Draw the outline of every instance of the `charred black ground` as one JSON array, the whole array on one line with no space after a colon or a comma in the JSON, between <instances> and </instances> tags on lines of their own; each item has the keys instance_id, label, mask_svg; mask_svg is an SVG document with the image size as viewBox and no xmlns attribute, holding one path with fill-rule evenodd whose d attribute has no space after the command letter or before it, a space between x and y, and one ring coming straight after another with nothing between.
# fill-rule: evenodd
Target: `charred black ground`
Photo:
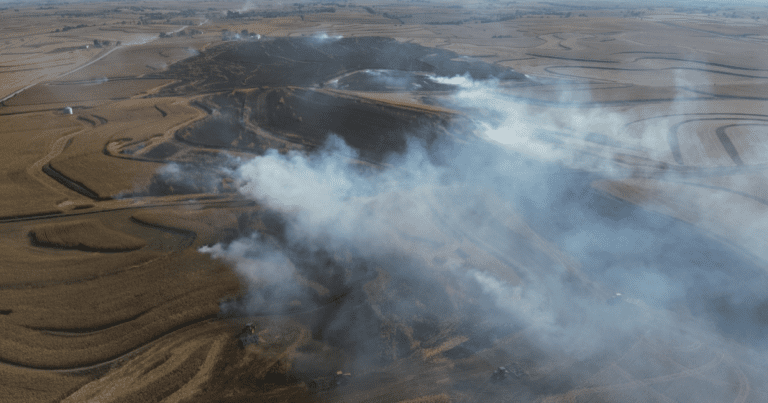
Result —
<instances>
[{"instance_id":1,"label":"charred black ground","mask_svg":"<svg viewBox=\"0 0 768 403\"><path fill-rule=\"evenodd\" d=\"M347 144L358 150L365 161L379 162L389 153L404 152L407 137L419 138L429 144L442 135L447 136L445 130L456 115L448 113L416 109L381 103L358 97L315 89L279 88L272 89L232 92L207 96L202 101L211 109L218 111L199 123L185 128L176 133L175 140L192 145L241 151L260 154L270 148L283 149L299 148L311 151L324 143L329 134L335 134L343 138ZM146 156L169 157L168 153L158 150ZM167 146L169 152L180 147Z\"/></svg>"},{"instance_id":2,"label":"charred black ground","mask_svg":"<svg viewBox=\"0 0 768 403\"><path fill-rule=\"evenodd\" d=\"M334 39L313 37L298 37L226 42L175 64L155 78L172 78L177 81L159 92L159 96L182 95L202 95L192 104L208 113L208 117L177 132L173 139L150 146L143 144L128 144L121 150L122 157L194 166L200 180L180 182L172 177L157 176L148 190L151 194L197 193L207 191L227 191L216 182L222 174L210 171L210 167L221 165L220 151L225 150L261 155L269 149L313 151L325 143L329 135L337 135L358 152L361 160L376 164L383 162L387 156L405 151L408 141L417 141L428 147L437 139L452 141L458 132L465 137L470 130L447 130L459 126L468 127L469 121L456 114L424 105L404 105L380 101L359 95L356 91L385 92L411 90L423 98L437 92L453 91L456 87L436 82L432 77L466 75L476 79L497 79L503 81L526 81L525 76L511 69L467 58L450 51L397 41L391 38L367 37Z\"/></svg>"},{"instance_id":3,"label":"charred black ground","mask_svg":"<svg viewBox=\"0 0 768 403\"><path fill-rule=\"evenodd\" d=\"M289 38L272 38L255 41L228 42L211 48L198 55L175 64L157 78L175 78L180 82L166 88L161 94L197 94L248 88L296 86L300 87L319 86L335 78L361 70L387 70L428 73L442 76L469 75L475 79L524 80L525 76L511 69L466 58L447 50L426 47L416 44L398 42L394 39L381 37L328 38L312 37L293 37ZM451 87L434 84L430 89L445 89ZM367 85L374 90L381 87L373 81ZM361 82L359 88L364 88Z\"/></svg>"}]
</instances>

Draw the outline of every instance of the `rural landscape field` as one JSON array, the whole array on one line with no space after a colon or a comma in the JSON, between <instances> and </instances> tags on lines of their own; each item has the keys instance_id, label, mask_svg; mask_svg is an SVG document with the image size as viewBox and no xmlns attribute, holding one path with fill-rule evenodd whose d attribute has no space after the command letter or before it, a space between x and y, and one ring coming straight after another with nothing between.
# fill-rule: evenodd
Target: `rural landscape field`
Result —
<instances>
[{"instance_id":1,"label":"rural landscape field","mask_svg":"<svg viewBox=\"0 0 768 403\"><path fill-rule=\"evenodd\" d=\"M635 6L617 2L450 1L334 2L6 2L0 2L0 402L734 402L768 402L768 5L662 0Z\"/></svg>"}]
</instances>

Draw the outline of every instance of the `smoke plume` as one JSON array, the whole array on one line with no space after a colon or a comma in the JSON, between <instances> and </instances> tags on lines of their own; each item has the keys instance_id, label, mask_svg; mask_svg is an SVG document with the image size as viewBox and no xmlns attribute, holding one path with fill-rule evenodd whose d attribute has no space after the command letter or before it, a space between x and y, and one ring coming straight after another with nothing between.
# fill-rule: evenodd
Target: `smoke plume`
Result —
<instances>
[{"instance_id":1,"label":"smoke plume","mask_svg":"<svg viewBox=\"0 0 768 403\"><path fill-rule=\"evenodd\" d=\"M430 78L436 82L457 87L445 104L473 116L476 135L463 142L437 142L428 146L413 137L404 153L390 155L380 167L360 162L358 152L333 135L321 150L308 155L293 151L283 154L273 150L243 163L234 171L238 191L278 216L276 235L252 235L227 244L204 247L201 251L230 262L251 288L238 309L252 313L274 308L273 297L319 305L323 295L344 294L346 301L318 335L353 349L358 361L382 353L381 330L394 323L407 327L428 321L459 324L455 329L470 339L478 337L489 343L466 343L466 349L479 352L512 332L521 331L526 342L549 358L532 363L533 372L555 356L581 361L622 354L640 338L666 346L705 344L707 349L745 358L742 348L763 357L766 322L755 319L768 303L765 273L725 246L703 235L692 226L601 195L589 186L596 179L625 177L632 173L613 164L609 150L596 148L590 155L570 146L596 132L609 136L627 126L628 117L599 107L550 108L528 104L509 94L496 80L477 81L459 76ZM565 369L559 374L579 384L591 376ZM428 338L410 337L399 356L406 355L416 339L426 346ZM631 364L638 372L655 366L650 358ZM658 121L645 127L648 139L655 139ZM737 350L730 338L743 344Z\"/></svg>"}]
</instances>

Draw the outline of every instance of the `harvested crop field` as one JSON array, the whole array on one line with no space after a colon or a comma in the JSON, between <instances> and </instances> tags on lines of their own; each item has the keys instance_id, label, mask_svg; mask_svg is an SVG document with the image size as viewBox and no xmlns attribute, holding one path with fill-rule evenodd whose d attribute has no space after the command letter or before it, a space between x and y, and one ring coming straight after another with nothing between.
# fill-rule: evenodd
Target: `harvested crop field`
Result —
<instances>
[{"instance_id":1,"label":"harvested crop field","mask_svg":"<svg viewBox=\"0 0 768 403\"><path fill-rule=\"evenodd\" d=\"M93 221L70 221L60 224L43 225L33 228L29 233L32 245L56 248L111 252L119 252L139 249L147 244L144 240L105 227L102 223Z\"/></svg>"},{"instance_id":2,"label":"harvested crop field","mask_svg":"<svg viewBox=\"0 0 768 403\"><path fill-rule=\"evenodd\" d=\"M765 9L756 6L684 5L627 8L611 3L268 3L19 3L0 8L0 184L0 402L460 402L560 402L589 401L762 402L768 400L768 255L763 234L768 228L768 113Z\"/></svg>"}]
</instances>

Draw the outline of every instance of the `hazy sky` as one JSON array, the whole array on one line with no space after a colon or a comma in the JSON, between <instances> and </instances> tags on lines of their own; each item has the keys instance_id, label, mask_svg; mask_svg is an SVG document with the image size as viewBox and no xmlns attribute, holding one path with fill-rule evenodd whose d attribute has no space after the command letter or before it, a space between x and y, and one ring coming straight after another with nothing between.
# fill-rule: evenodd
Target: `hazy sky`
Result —
<instances>
[{"instance_id":1,"label":"hazy sky","mask_svg":"<svg viewBox=\"0 0 768 403\"><path fill-rule=\"evenodd\" d=\"M635 4L617 1L595 0L584 0L580 1L566 0L554 0L547 3L570 4L577 6L607 4L617 3L627 5L627 8L639 8L651 6L660 6L666 4L672 5L705 6L715 5L732 7L755 6L764 6L768 5L768 0L750 0L746 1L724 0L653 0ZM20 5L41 4L62 5L76 3L79 1L65 0L0 0L0 4L5 6ZM349 2L352 4L375 4L380 2L373 0L358 0ZM282 2L255 0L251 3L258 4L269 4L277 6ZM315 0L291 0L281 3L288 5L298 2L315 2ZM455 4L456 0L449 0L445 1L437 0L431 0L431 3L438 3L442 2ZM541 1L535 0L517 0L516 3L536 3ZM112 2L117 5L121 3L129 4L140 3L148 3L140 1L138 2ZM81 2L101 2L98 0L81 0ZM346 0L340 0L339 3L346 3ZM387 4L392 4L386 1L380 3ZM180 0L183 1L197 1L195 0Z\"/></svg>"}]
</instances>

